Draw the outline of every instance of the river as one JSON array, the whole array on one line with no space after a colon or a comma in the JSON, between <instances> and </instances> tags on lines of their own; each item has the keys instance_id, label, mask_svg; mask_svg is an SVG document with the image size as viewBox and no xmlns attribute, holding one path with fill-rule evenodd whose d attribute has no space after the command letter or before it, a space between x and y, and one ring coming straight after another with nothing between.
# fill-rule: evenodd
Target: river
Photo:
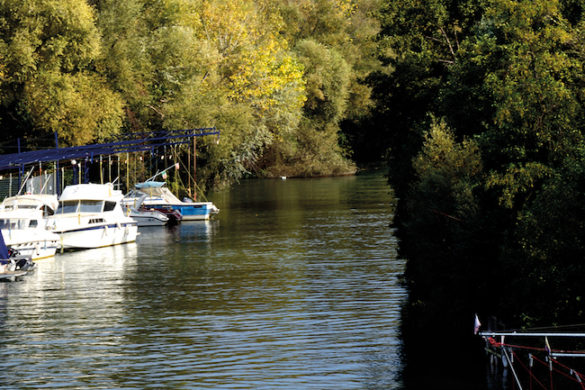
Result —
<instances>
[{"instance_id":1,"label":"river","mask_svg":"<svg viewBox=\"0 0 585 390\"><path fill-rule=\"evenodd\" d=\"M187 222L172 228L141 228L137 242L114 247L66 253L38 262L37 270L20 281L0 284L0 388L43 389L109 388L132 389L160 388L171 389L213 388L284 389L392 389L401 387L402 347L399 333L401 308L408 296L400 281L405 263L396 254L397 242L390 227L393 199L382 173L335 178L272 180L246 180L228 190L209 197L221 210L216 219L206 223Z\"/></svg>"}]
</instances>

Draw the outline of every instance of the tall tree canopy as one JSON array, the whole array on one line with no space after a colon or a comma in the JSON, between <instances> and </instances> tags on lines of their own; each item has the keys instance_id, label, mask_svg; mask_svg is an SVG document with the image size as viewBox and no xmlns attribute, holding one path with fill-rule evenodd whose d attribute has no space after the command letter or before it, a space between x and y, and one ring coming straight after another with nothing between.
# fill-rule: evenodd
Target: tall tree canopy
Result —
<instances>
[{"instance_id":1,"label":"tall tree canopy","mask_svg":"<svg viewBox=\"0 0 585 390\"><path fill-rule=\"evenodd\" d=\"M95 25L95 12L91 6L83 2L73 0L61 1L46 0L36 1L15 1L7 0L0 2L0 58L2 71L0 82L0 97L2 104L2 125L8 128L17 128L30 137L40 132L58 132L65 141L71 144L81 144L98 139L103 139L121 130L123 100L107 83L102 75L94 71L94 65L100 54L101 44L98 30Z\"/></svg>"},{"instance_id":2,"label":"tall tree canopy","mask_svg":"<svg viewBox=\"0 0 585 390\"><path fill-rule=\"evenodd\" d=\"M347 150L340 138L341 122L365 116L371 106L370 91L364 80L378 65L375 37L378 31L376 15L379 7L377 0L306 0L301 2L256 0L156 0L17 1L1 0L0 5L0 70L1 126L18 129L13 136L26 136L30 145L43 136L58 132L61 143L71 145L100 141L119 133L215 126L222 130L222 142L201 139L199 150L201 185L218 185L236 180L248 172L271 175L308 175L352 172L356 167L346 158Z\"/></svg>"}]
</instances>

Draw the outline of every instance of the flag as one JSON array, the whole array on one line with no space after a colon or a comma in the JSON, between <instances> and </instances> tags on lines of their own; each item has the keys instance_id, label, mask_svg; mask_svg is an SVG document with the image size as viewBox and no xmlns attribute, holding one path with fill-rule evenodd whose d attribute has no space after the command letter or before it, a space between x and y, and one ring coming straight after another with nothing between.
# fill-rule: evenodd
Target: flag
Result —
<instances>
[{"instance_id":1,"label":"flag","mask_svg":"<svg viewBox=\"0 0 585 390\"><path fill-rule=\"evenodd\" d=\"M477 315L478 314L475 314L474 329L474 334L477 335L479 331L481 324Z\"/></svg>"}]
</instances>

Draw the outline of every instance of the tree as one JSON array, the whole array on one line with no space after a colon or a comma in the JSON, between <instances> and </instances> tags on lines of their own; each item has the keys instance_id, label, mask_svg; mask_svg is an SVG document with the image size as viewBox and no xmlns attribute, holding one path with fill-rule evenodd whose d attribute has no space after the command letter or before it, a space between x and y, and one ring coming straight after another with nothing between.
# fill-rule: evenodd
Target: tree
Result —
<instances>
[{"instance_id":1,"label":"tree","mask_svg":"<svg viewBox=\"0 0 585 390\"><path fill-rule=\"evenodd\" d=\"M2 76L0 80L0 96L2 103L2 117L6 125L13 126L29 137L39 134L58 131L61 138L68 144L80 144L106 137L119 131L122 113L122 102L119 96L109 88L102 78L92 73L92 67L100 52L100 40L92 8L85 3L73 0L59 1L48 0L34 1L19 1L5 0L0 3L0 56L2 63ZM99 104L107 104L106 109L102 108Z\"/></svg>"}]
</instances>

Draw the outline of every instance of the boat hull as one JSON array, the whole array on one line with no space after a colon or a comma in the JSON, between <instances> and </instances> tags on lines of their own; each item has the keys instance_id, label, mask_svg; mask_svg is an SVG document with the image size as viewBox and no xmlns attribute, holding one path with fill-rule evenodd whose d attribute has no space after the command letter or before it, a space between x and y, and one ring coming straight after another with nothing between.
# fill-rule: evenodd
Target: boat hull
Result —
<instances>
[{"instance_id":1,"label":"boat hull","mask_svg":"<svg viewBox=\"0 0 585 390\"><path fill-rule=\"evenodd\" d=\"M11 249L17 250L20 255L29 256L34 260L37 260L47 258L54 256L59 246L58 241L56 240L53 242L47 242L39 243L31 245L6 245Z\"/></svg>"},{"instance_id":2,"label":"boat hull","mask_svg":"<svg viewBox=\"0 0 585 390\"><path fill-rule=\"evenodd\" d=\"M103 247L131 242L135 242L137 235L137 225L135 221L131 223L124 223L96 225L88 227L81 227L73 229L60 231L54 231L60 236L60 247L63 249L86 249Z\"/></svg>"},{"instance_id":3,"label":"boat hull","mask_svg":"<svg viewBox=\"0 0 585 390\"><path fill-rule=\"evenodd\" d=\"M165 215L157 211L141 211L139 210L130 212L129 216L137 222L138 227L153 226L164 226L169 222L169 218Z\"/></svg>"},{"instance_id":4,"label":"boat hull","mask_svg":"<svg viewBox=\"0 0 585 390\"><path fill-rule=\"evenodd\" d=\"M17 251L20 255L29 256L34 260L51 257L55 255L56 251L59 247L59 237L53 233L43 230L34 229L22 231L17 230L13 231L1 229L7 247Z\"/></svg>"},{"instance_id":5,"label":"boat hull","mask_svg":"<svg viewBox=\"0 0 585 390\"><path fill-rule=\"evenodd\" d=\"M172 209L180 212L183 221L198 221L206 220L210 219L211 215L214 214L213 209L206 204L154 204L148 203L148 206L156 209L163 208L172 208Z\"/></svg>"}]
</instances>

